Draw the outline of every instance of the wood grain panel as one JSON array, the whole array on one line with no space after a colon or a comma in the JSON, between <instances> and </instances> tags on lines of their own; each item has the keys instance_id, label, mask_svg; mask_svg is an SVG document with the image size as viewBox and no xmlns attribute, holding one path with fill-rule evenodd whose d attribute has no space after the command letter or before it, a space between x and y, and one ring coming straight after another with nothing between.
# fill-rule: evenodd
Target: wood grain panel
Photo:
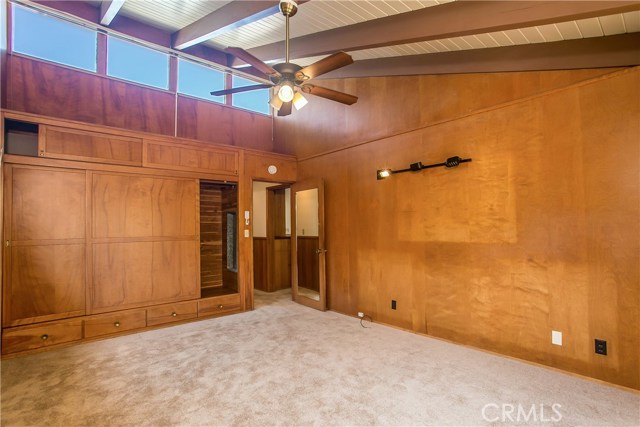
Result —
<instances>
[{"instance_id":1,"label":"wood grain panel","mask_svg":"<svg viewBox=\"0 0 640 427\"><path fill-rule=\"evenodd\" d=\"M174 136L174 119L175 95L170 93L70 69L45 62L11 54L8 65L10 82L7 104L9 109L108 126Z\"/></svg>"},{"instance_id":2,"label":"wood grain panel","mask_svg":"<svg viewBox=\"0 0 640 427\"><path fill-rule=\"evenodd\" d=\"M191 171L198 171L206 173L220 173L224 174L237 175L238 171L238 153L234 151L218 149L213 147L208 147L204 145L188 145L178 146L173 143L167 143L145 140L145 152L144 165L150 167Z\"/></svg>"},{"instance_id":3,"label":"wood grain panel","mask_svg":"<svg viewBox=\"0 0 640 427\"><path fill-rule=\"evenodd\" d=\"M297 236L297 253L298 275L298 286L314 290L319 291L319 255L315 252L319 249L318 242L318 237L301 236Z\"/></svg>"},{"instance_id":4,"label":"wood grain panel","mask_svg":"<svg viewBox=\"0 0 640 427\"><path fill-rule=\"evenodd\" d=\"M277 238L273 240L273 250L274 254L273 261L273 265L269 272L271 272L270 291L275 291L292 287L291 286L291 247L289 238Z\"/></svg>"},{"instance_id":5,"label":"wood grain panel","mask_svg":"<svg viewBox=\"0 0 640 427\"><path fill-rule=\"evenodd\" d=\"M11 181L11 241L20 241L54 239L81 239L85 237L85 173L59 169L54 169L13 167Z\"/></svg>"},{"instance_id":6,"label":"wood grain panel","mask_svg":"<svg viewBox=\"0 0 640 427\"><path fill-rule=\"evenodd\" d=\"M74 319L62 322L54 322L33 326L21 327L6 329L2 330L2 354L8 354L56 345L80 340L83 338L82 319Z\"/></svg>"},{"instance_id":7,"label":"wood grain panel","mask_svg":"<svg viewBox=\"0 0 640 427\"><path fill-rule=\"evenodd\" d=\"M150 177L135 175L94 173L92 187L92 207L93 228L92 237L97 238L122 237L197 236L197 180Z\"/></svg>"},{"instance_id":8,"label":"wood grain panel","mask_svg":"<svg viewBox=\"0 0 640 427\"><path fill-rule=\"evenodd\" d=\"M138 242L93 244L93 273L91 295L91 304L92 312L99 312L190 299L199 297L198 276L198 241Z\"/></svg>"},{"instance_id":9,"label":"wood grain panel","mask_svg":"<svg viewBox=\"0 0 640 427\"><path fill-rule=\"evenodd\" d=\"M256 179L263 179L269 181L285 183L288 182L293 182L296 180L297 166L295 159L282 156L269 156L268 154L246 153L244 157L245 159L245 173L248 177ZM277 172L273 175L268 172L268 168L271 164L277 167Z\"/></svg>"},{"instance_id":10,"label":"wood grain panel","mask_svg":"<svg viewBox=\"0 0 640 427\"><path fill-rule=\"evenodd\" d=\"M44 133L44 151L39 155L55 158L128 165L142 166L142 140L138 138L133 138L62 128L47 126L41 126L39 131Z\"/></svg>"},{"instance_id":11,"label":"wood grain panel","mask_svg":"<svg viewBox=\"0 0 640 427\"><path fill-rule=\"evenodd\" d=\"M253 267L254 279L253 277L254 288L268 293L268 280L267 257L267 238L263 237L253 237Z\"/></svg>"},{"instance_id":12,"label":"wood grain panel","mask_svg":"<svg viewBox=\"0 0 640 427\"><path fill-rule=\"evenodd\" d=\"M286 118L275 118L274 129L274 151L294 155L299 158L303 158L343 147L416 129L422 126L458 118L475 111L537 94L611 72L607 69L588 70L469 74L459 75L437 75L382 77L332 80L323 80L321 85L337 90L353 94L359 97L358 103L348 106L315 97L305 108Z\"/></svg>"},{"instance_id":13,"label":"wood grain panel","mask_svg":"<svg viewBox=\"0 0 640 427\"><path fill-rule=\"evenodd\" d=\"M237 146L238 147L255 149L263 151L273 151L272 130L272 117L228 107L223 105L182 96L178 96L177 107L177 136L185 138Z\"/></svg>"},{"instance_id":14,"label":"wood grain panel","mask_svg":"<svg viewBox=\"0 0 640 427\"><path fill-rule=\"evenodd\" d=\"M459 118L451 116L515 96L526 96L541 88L583 80L589 73L521 73L516 76L458 76L443 80L443 89L431 86L434 106L424 107L436 115L437 105L449 105L438 119L452 118L443 122L300 162L298 179L321 178L325 181L327 225L329 308L353 315L361 310L381 322L548 365L640 390L640 312L640 271L637 264L640 251L640 69L635 68ZM432 169L376 181L375 170L384 167L403 168L414 162L439 162L454 154L474 159L453 169ZM311 144L310 151L333 145L333 135L324 134L305 139L307 123L288 123L300 127L289 134L289 144ZM608 356L594 355L594 338L605 339L612 349ZM551 330L563 331L563 346L550 345ZM361 126L376 127L381 117L374 111ZM481 98L466 96L482 81ZM348 138L368 138L368 132L357 132ZM455 81L455 95L443 93ZM313 112L314 117L326 117L322 108ZM415 118L409 113L406 124L411 127ZM391 310L391 299L397 300L397 310ZM509 88L494 88L500 82ZM389 88L380 97L391 96Z\"/></svg>"},{"instance_id":15,"label":"wood grain panel","mask_svg":"<svg viewBox=\"0 0 640 427\"><path fill-rule=\"evenodd\" d=\"M85 314L85 244L58 245L12 246L10 254L10 275L5 291L6 300L4 325L9 326Z\"/></svg>"}]
</instances>

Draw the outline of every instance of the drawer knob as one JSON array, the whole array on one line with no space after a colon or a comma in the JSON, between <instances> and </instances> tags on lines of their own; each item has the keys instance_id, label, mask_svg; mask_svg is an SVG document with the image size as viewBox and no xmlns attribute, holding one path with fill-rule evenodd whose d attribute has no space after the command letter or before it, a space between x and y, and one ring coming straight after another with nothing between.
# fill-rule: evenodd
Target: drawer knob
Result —
<instances>
[{"instance_id":1,"label":"drawer knob","mask_svg":"<svg viewBox=\"0 0 640 427\"><path fill-rule=\"evenodd\" d=\"M172 312L171 315L173 317L177 317L177 313L176 312Z\"/></svg>"},{"instance_id":2,"label":"drawer knob","mask_svg":"<svg viewBox=\"0 0 640 427\"><path fill-rule=\"evenodd\" d=\"M43 341L48 339L49 338L47 334L43 334L40 338L42 339L40 340L44 340Z\"/></svg>"},{"instance_id":3,"label":"drawer knob","mask_svg":"<svg viewBox=\"0 0 640 427\"><path fill-rule=\"evenodd\" d=\"M120 327L120 323L121 322L117 321L114 323L114 327Z\"/></svg>"},{"instance_id":4,"label":"drawer knob","mask_svg":"<svg viewBox=\"0 0 640 427\"><path fill-rule=\"evenodd\" d=\"M219 304L218 307L218 309L222 309L225 307L221 304Z\"/></svg>"}]
</instances>

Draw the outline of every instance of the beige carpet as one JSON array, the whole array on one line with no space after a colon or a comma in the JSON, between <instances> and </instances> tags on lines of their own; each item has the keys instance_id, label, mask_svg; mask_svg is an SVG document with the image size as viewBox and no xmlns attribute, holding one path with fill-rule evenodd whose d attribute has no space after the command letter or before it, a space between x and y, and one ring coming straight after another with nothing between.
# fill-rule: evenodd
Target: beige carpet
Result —
<instances>
[{"instance_id":1,"label":"beige carpet","mask_svg":"<svg viewBox=\"0 0 640 427\"><path fill-rule=\"evenodd\" d=\"M250 426L283 425L431 425L454 426L469 425L640 426L640 395L467 348L373 324L368 330L361 327L358 320L331 312L323 313L295 304L285 292L274 296L258 295L256 311L101 341L2 362L2 426L204 426L227 425Z\"/></svg>"}]
</instances>

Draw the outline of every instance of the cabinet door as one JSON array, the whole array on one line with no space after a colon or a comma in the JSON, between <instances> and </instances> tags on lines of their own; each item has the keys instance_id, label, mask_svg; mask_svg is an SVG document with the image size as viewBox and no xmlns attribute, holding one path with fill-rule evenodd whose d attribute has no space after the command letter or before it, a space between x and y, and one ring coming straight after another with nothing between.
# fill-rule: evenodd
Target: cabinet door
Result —
<instances>
[{"instance_id":1,"label":"cabinet door","mask_svg":"<svg viewBox=\"0 0 640 427\"><path fill-rule=\"evenodd\" d=\"M197 181L193 179L163 178L129 174L94 173L92 181L92 204L93 238L131 238L154 237L196 237L198 217L197 204Z\"/></svg>"},{"instance_id":2,"label":"cabinet door","mask_svg":"<svg viewBox=\"0 0 640 427\"><path fill-rule=\"evenodd\" d=\"M8 165L5 169L5 237L8 243L5 249L3 326L13 326L85 314L85 255L86 245L85 234L86 174L82 172L50 168L21 167Z\"/></svg>"},{"instance_id":3,"label":"cabinet door","mask_svg":"<svg viewBox=\"0 0 640 427\"><path fill-rule=\"evenodd\" d=\"M95 313L119 309L131 308L154 304L198 298L198 245L196 241L162 241L160 242L137 242L103 243L93 245L93 281L92 312Z\"/></svg>"},{"instance_id":4,"label":"cabinet door","mask_svg":"<svg viewBox=\"0 0 640 427\"><path fill-rule=\"evenodd\" d=\"M90 292L91 313L95 313L198 298L199 283L198 186L197 180L112 173L92 172L91 216L92 220Z\"/></svg>"},{"instance_id":5,"label":"cabinet door","mask_svg":"<svg viewBox=\"0 0 640 427\"><path fill-rule=\"evenodd\" d=\"M44 144L41 148L40 155L53 158L66 159L137 166L142 166L142 140L138 138L133 138L72 129L61 128L50 126L42 126L41 131L44 136Z\"/></svg>"}]
</instances>

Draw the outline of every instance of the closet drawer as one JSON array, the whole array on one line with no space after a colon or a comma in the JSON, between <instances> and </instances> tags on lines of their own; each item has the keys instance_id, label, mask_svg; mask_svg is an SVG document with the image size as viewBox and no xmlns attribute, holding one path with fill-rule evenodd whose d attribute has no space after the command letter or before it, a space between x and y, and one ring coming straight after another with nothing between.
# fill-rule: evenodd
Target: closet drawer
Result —
<instances>
[{"instance_id":1,"label":"closet drawer","mask_svg":"<svg viewBox=\"0 0 640 427\"><path fill-rule=\"evenodd\" d=\"M241 307L239 294L231 294L233 295L228 295L204 299L198 301L198 317L203 317L216 315L230 312L239 311Z\"/></svg>"},{"instance_id":2,"label":"closet drawer","mask_svg":"<svg viewBox=\"0 0 640 427\"><path fill-rule=\"evenodd\" d=\"M198 308L197 301L190 301L188 302L164 305L147 309L147 325L150 326L168 323L195 318L198 316Z\"/></svg>"},{"instance_id":3,"label":"closet drawer","mask_svg":"<svg viewBox=\"0 0 640 427\"><path fill-rule=\"evenodd\" d=\"M146 326L146 310L138 310L136 311L131 311L92 316L86 319L84 323L84 332L86 338L119 333L119 332L143 328Z\"/></svg>"},{"instance_id":4,"label":"closet drawer","mask_svg":"<svg viewBox=\"0 0 640 427\"><path fill-rule=\"evenodd\" d=\"M40 324L36 326L19 327L2 330L2 352L6 354L46 347L69 342L82 340L82 319L77 319L63 322L53 322Z\"/></svg>"}]
</instances>

